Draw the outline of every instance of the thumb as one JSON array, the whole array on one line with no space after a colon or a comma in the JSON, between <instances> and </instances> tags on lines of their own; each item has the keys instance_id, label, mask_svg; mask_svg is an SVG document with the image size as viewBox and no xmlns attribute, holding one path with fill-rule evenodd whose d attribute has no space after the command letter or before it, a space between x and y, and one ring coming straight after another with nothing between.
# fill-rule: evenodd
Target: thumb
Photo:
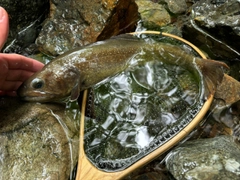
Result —
<instances>
[{"instance_id":1,"label":"thumb","mask_svg":"<svg viewBox=\"0 0 240 180\"><path fill-rule=\"evenodd\" d=\"M0 30L1 28L0 35L0 51L4 45L4 44L6 41L8 36L9 26L9 22L8 15L5 9L1 7L0 8Z\"/></svg>"}]
</instances>

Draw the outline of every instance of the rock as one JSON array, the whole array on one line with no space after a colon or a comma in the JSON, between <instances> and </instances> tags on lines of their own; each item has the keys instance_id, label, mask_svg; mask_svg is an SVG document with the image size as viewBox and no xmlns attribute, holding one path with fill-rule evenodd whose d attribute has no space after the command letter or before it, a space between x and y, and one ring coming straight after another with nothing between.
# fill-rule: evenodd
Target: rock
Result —
<instances>
[{"instance_id":1,"label":"rock","mask_svg":"<svg viewBox=\"0 0 240 180\"><path fill-rule=\"evenodd\" d=\"M234 103L235 103L240 100L240 82L236 80L230 76L229 76L225 74L223 78L222 83L218 85L216 92L214 96L214 97L216 100L220 100L225 101L221 104L218 104L218 106L229 106Z\"/></svg>"},{"instance_id":2,"label":"rock","mask_svg":"<svg viewBox=\"0 0 240 180\"><path fill-rule=\"evenodd\" d=\"M200 0L192 6L192 9L189 20L183 27L183 37L202 49L207 52L210 57L214 59L229 60L240 60L240 23L239 19L240 17L239 13L240 9L240 1L236 0L221 1L221 4L211 0Z\"/></svg>"},{"instance_id":3,"label":"rock","mask_svg":"<svg viewBox=\"0 0 240 180\"><path fill-rule=\"evenodd\" d=\"M200 180L204 179L206 180L221 179L230 180L238 180L240 177L240 146L234 142L233 138L229 136L220 136L215 138L205 139L201 139L187 142L177 147L171 151L166 160L167 167L172 174L177 180L182 179L191 180L189 179Z\"/></svg>"},{"instance_id":4,"label":"rock","mask_svg":"<svg viewBox=\"0 0 240 180\"><path fill-rule=\"evenodd\" d=\"M12 42L11 42L4 48L3 52L6 53L16 53L21 54L27 56L34 54L39 51L38 50L38 49L36 45L35 46L35 41L39 33L41 26L42 25L40 25L43 20L44 16L43 15L33 22L28 22L31 23L31 24L20 31L18 32Z\"/></svg>"},{"instance_id":5,"label":"rock","mask_svg":"<svg viewBox=\"0 0 240 180\"><path fill-rule=\"evenodd\" d=\"M134 171L122 179L125 180L172 180L174 179L170 178L170 173L167 173L167 171L164 164L160 163L164 159L157 158L157 159L149 163L143 167L135 169Z\"/></svg>"},{"instance_id":6,"label":"rock","mask_svg":"<svg viewBox=\"0 0 240 180\"><path fill-rule=\"evenodd\" d=\"M138 15L137 6L133 0L101 0L103 1L95 0L90 1L82 0L74 0L68 1L54 0L50 0L50 15L48 19L44 21L43 27L39 36L36 41L36 42L40 49L43 53L55 56L74 48L81 46L100 40L106 39L112 36L122 33L132 31L138 19Z\"/></svg>"},{"instance_id":7,"label":"rock","mask_svg":"<svg viewBox=\"0 0 240 180\"><path fill-rule=\"evenodd\" d=\"M1 175L0 179L57 179L61 180L69 179L71 172L76 164L78 155L78 142L79 134L78 121L74 120L73 115L70 111L65 110L65 106L58 104L50 104L28 103L19 101L17 98L8 98L0 97L0 112L1 116L0 127L0 169Z\"/></svg>"},{"instance_id":8,"label":"rock","mask_svg":"<svg viewBox=\"0 0 240 180\"><path fill-rule=\"evenodd\" d=\"M216 106L212 111L210 116L208 117L206 122L213 124L216 127L217 125L218 124L222 126L223 128L214 128L216 129L212 132L218 133L223 130L223 133L228 133L228 134L233 136L235 140L239 141L240 143L240 101L238 101L228 106Z\"/></svg>"},{"instance_id":9,"label":"rock","mask_svg":"<svg viewBox=\"0 0 240 180\"><path fill-rule=\"evenodd\" d=\"M124 180L169 180L171 179L167 177L164 173L152 172L147 172L145 173L140 173L140 175L135 176L131 176L127 178L122 179Z\"/></svg>"},{"instance_id":10,"label":"rock","mask_svg":"<svg viewBox=\"0 0 240 180\"><path fill-rule=\"evenodd\" d=\"M175 14L181 14L185 12L186 12L187 8L186 0L165 0L165 1L167 4L170 11L171 12Z\"/></svg>"},{"instance_id":11,"label":"rock","mask_svg":"<svg viewBox=\"0 0 240 180\"><path fill-rule=\"evenodd\" d=\"M35 0L24 0L20 1L8 0L1 0L1 6L5 8L9 15L9 21L10 25L9 30L9 35L8 40L3 51L3 52L12 53L19 53L23 54L24 48L27 48L29 45L34 44L36 38L41 28L41 24L49 10L48 0L41 0L43 1Z\"/></svg>"},{"instance_id":12,"label":"rock","mask_svg":"<svg viewBox=\"0 0 240 180\"><path fill-rule=\"evenodd\" d=\"M153 29L160 26L160 27L165 26L171 23L171 18L169 14L163 5L144 0L137 0L136 2L139 8L138 12L139 11L143 25L149 29Z\"/></svg>"}]
</instances>

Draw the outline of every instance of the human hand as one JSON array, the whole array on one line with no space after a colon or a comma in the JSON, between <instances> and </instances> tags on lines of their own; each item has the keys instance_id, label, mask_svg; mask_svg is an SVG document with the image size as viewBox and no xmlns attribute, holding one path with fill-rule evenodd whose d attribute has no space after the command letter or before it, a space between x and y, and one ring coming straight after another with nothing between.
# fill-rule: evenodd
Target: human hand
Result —
<instances>
[{"instance_id":1,"label":"human hand","mask_svg":"<svg viewBox=\"0 0 240 180\"><path fill-rule=\"evenodd\" d=\"M44 65L40 62L36 60L20 55L16 54L10 54L0 53L0 96L5 95L16 96L16 91L18 88L22 83L24 81L29 77L35 72L41 69ZM9 23L8 16L7 12L1 7L0 8L0 30L1 28L0 35L0 51L7 39Z\"/></svg>"}]
</instances>

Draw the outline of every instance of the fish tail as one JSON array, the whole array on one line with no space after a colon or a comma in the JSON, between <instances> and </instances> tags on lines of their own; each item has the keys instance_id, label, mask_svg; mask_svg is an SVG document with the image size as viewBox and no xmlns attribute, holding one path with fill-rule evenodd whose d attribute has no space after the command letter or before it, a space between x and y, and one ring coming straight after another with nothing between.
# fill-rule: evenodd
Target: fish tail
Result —
<instances>
[{"instance_id":1,"label":"fish tail","mask_svg":"<svg viewBox=\"0 0 240 180\"><path fill-rule=\"evenodd\" d=\"M200 59L200 61L201 62L197 63L203 75L203 79L206 90L205 94L207 98L210 95L214 95L214 94L216 91L217 87L222 81L224 74L224 70L230 69L229 68L225 63L213 60L205 59Z\"/></svg>"}]
</instances>

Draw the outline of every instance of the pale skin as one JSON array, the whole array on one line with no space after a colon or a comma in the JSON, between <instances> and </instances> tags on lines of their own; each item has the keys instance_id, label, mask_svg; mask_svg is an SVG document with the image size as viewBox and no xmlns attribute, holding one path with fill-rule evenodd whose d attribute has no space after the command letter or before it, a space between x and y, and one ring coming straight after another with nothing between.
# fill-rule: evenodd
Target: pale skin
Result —
<instances>
[{"instance_id":1,"label":"pale skin","mask_svg":"<svg viewBox=\"0 0 240 180\"><path fill-rule=\"evenodd\" d=\"M17 54L10 54L0 53L0 96L6 95L11 96L16 96L16 91L20 85L34 73L37 71L41 70L44 65L40 62L36 60ZM0 50L2 49L6 41L8 36L9 26L9 20L8 15L4 8L0 7Z\"/></svg>"}]
</instances>

